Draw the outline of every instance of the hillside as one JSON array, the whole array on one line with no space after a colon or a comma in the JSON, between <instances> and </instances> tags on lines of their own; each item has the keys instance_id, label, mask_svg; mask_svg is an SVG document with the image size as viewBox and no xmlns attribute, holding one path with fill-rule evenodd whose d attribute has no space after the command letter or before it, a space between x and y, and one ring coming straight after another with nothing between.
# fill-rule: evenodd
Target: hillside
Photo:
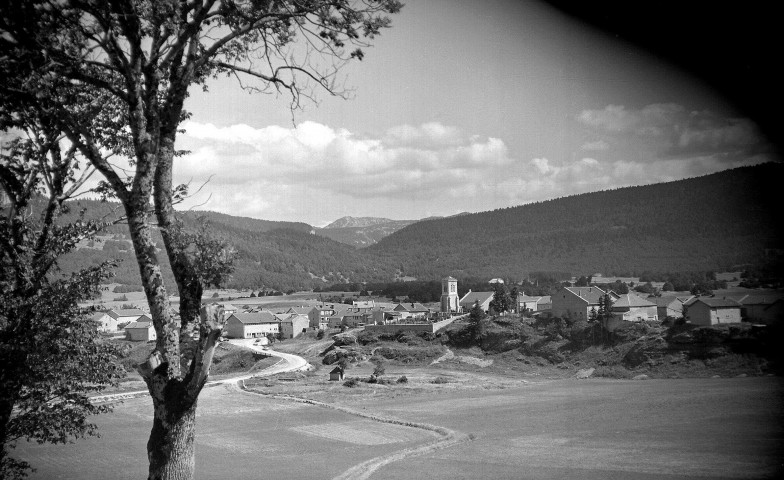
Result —
<instances>
[{"instance_id":1,"label":"hillside","mask_svg":"<svg viewBox=\"0 0 784 480\"><path fill-rule=\"evenodd\" d=\"M723 271L781 264L782 238L777 209L781 202L776 192L784 180L784 164L770 164L736 169L688 180L579 195L511 208L412 223L366 248L358 249L311 232L311 227L305 223L265 221L210 212L188 212L184 217L187 225L195 228L197 216L204 216L212 232L239 250L240 258L229 288L309 289L341 282L387 282L398 276L412 276L426 281L449 274L461 279L503 277L517 279L533 271L561 271L579 275L596 273L638 275L645 272ZM125 224L111 225L103 236L61 261L64 272L112 258L122 259L114 281L121 284L141 285ZM87 209L88 218L106 217L117 211L118 204L81 200L78 207ZM347 227L316 230L320 232L384 227L384 223L371 227ZM167 284L174 285L162 254Z\"/></svg>"},{"instance_id":2,"label":"hillside","mask_svg":"<svg viewBox=\"0 0 784 480\"><path fill-rule=\"evenodd\" d=\"M187 212L183 216L186 227L195 228L200 217L205 220L212 235L225 241L238 251L239 257L232 278L227 287L287 290L292 289L307 289L347 281L369 280L381 281L394 277L394 271L390 266L351 247L310 233L311 227L305 223L267 221L233 216L212 212ZM81 244L79 250L68 255L60 262L62 270L66 272L112 259L120 260L112 282L129 285L142 285L125 224L110 225L97 239ZM63 221L74 219L79 209L85 209L87 218L117 218L120 204L90 200L81 200L72 204L72 211ZM160 255L165 281L169 290L174 292L174 281L166 256ZM154 237L157 244L162 245L160 234L154 229Z\"/></svg>"},{"instance_id":3,"label":"hillside","mask_svg":"<svg viewBox=\"0 0 784 480\"><path fill-rule=\"evenodd\" d=\"M780 262L783 242L779 223L780 187L784 178L784 164L766 164L758 166L739 168L701 177L673 182L590 193L515 207L412 224L365 249L372 256L401 264L405 274L424 279L436 278L448 274L460 278L471 276L518 278L530 271L563 271L577 273L627 273L710 270L719 270Z\"/></svg>"},{"instance_id":4,"label":"hillside","mask_svg":"<svg viewBox=\"0 0 784 480\"><path fill-rule=\"evenodd\" d=\"M335 241L356 247L364 247L375 244L383 238L411 224L416 222L416 220L394 220L379 218L364 217L360 218L344 217L323 228L319 229L315 229L315 234L329 238Z\"/></svg>"},{"instance_id":5,"label":"hillside","mask_svg":"<svg viewBox=\"0 0 784 480\"><path fill-rule=\"evenodd\" d=\"M387 218L371 217L357 217L345 216L322 228L327 229L354 228L357 227L367 227L390 223L395 221ZM403 221L409 224L414 222L413 221Z\"/></svg>"}]
</instances>

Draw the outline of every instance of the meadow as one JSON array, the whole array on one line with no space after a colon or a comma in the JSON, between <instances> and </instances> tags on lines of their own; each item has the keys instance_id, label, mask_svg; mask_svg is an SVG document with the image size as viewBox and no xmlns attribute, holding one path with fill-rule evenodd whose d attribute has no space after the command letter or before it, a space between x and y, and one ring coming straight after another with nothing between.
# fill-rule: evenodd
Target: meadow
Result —
<instances>
[{"instance_id":1,"label":"meadow","mask_svg":"<svg viewBox=\"0 0 784 480\"><path fill-rule=\"evenodd\" d=\"M435 384L412 372L408 386L363 386L349 389L338 383L304 378L313 384L300 395L387 417L445 427L467 435L470 441L386 464L372 474L371 479L576 478L678 478L780 478L784 472L784 415L780 408L784 383L779 377L661 380L560 379L482 383L479 377L464 377L468 382ZM197 469L199 478L233 478L320 479L336 477L359 463L433 442L439 438L426 430L377 422L338 410L240 391L234 387L219 386L205 389L200 400L197 428ZM16 453L39 468L31 479L143 478L146 474L145 443L152 421L150 400L140 397L117 405L114 413L98 418L102 436L63 446L21 444Z\"/></svg>"}]
</instances>

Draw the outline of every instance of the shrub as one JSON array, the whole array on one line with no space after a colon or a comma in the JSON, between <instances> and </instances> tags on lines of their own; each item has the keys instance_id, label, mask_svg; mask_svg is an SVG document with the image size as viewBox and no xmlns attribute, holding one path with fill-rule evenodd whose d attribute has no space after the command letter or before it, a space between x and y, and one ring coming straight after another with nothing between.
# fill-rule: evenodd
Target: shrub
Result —
<instances>
[{"instance_id":1,"label":"shrub","mask_svg":"<svg viewBox=\"0 0 784 480\"><path fill-rule=\"evenodd\" d=\"M351 388L355 387L361 382L356 378L352 377L347 380L343 383L343 386Z\"/></svg>"},{"instance_id":2,"label":"shrub","mask_svg":"<svg viewBox=\"0 0 784 480\"><path fill-rule=\"evenodd\" d=\"M121 284L114 287L113 292L116 293L141 292L143 291L143 287L135 285L129 285Z\"/></svg>"},{"instance_id":3,"label":"shrub","mask_svg":"<svg viewBox=\"0 0 784 480\"><path fill-rule=\"evenodd\" d=\"M614 378L621 379L627 379L632 377L632 372L631 372L622 366L618 365L611 365L609 366L601 366L597 367L593 374L594 377Z\"/></svg>"},{"instance_id":4,"label":"shrub","mask_svg":"<svg viewBox=\"0 0 784 480\"><path fill-rule=\"evenodd\" d=\"M113 301L128 301L128 299L126 295L122 295L122 296L113 298Z\"/></svg>"},{"instance_id":5,"label":"shrub","mask_svg":"<svg viewBox=\"0 0 784 480\"><path fill-rule=\"evenodd\" d=\"M321 339L323 339L325 335L325 331L323 329L319 329L317 333L316 338L320 340Z\"/></svg>"},{"instance_id":6,"label":"shrub","mask_svg":"<svg viewBox=\"0 0 784 480\"><path fill-rule=\"evenodd\" d=\"M375 367L374 371L373 372L373 376L379 377L385 374L385 370L386 364L385 360L383 358L374 359Z\"/></svg>"},{"instance_id":7,"label":"shrub","mask_svg":"<svg viewBox=\"0 0 784 480\"><path fill-rule=\"evenodd\" d=\"M400 377L399 377L396 382L399 384L409 383L408 382L408 380L406 376L404 375Z\"/></svg>"},{"instance_id":8,"label":"shrub","mask_svg":"<svg viewBox=\"0 0 784 480\"><path fill-rule=\"evenodd\" d=\"M431 383L436 384L445 384L450 382L450 381L447 377L441 376L439 376L435 378Z\"/></svg>"},{"instance_id":9,"label":"shrub","mask_svg":"<svg viewBox=\"0 0 784 480\"><path fill-rule=\"evenodd\" d=\"M357 337L357 342L363 345L367 345L372 343L376 343L380 340L378 334L368 331L362 331Z\"/></svg>"}]
</instances>

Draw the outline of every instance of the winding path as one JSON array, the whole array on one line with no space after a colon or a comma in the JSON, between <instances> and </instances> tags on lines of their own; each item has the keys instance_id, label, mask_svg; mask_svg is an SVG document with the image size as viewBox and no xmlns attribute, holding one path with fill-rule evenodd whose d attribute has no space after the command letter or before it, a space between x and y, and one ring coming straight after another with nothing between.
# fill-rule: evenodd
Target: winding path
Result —
<instances>
[{"instance_id":1,"label":"winding path","mask_svg":"<svg viewBox=\"0 0 784 480\"><path fill-rule=\"evenodd\" d=\"M428 431L441 436L438 440L416 447L407 448L369 459L354 466L331 480L366 480L379 468L390 463L410 457L426 454L471 440L470 436L464 433L440 426L403 420L372 414L340 405L327 403L307 398L283 394L270 394L246 389L244 382L238 382L238 386L244 393L275 398L313 405L339 411L378 422L404 426Z\"/></svg>"},{"instance_id":2,"label":"winding path","mask_svg":"<svg viewBox=\"0 0 784 480\"><path fill-rule=\"evenodd\" d=\"M228 342L257 352L281 358L278 362L271 366L261 371L229 378L209 381L205 386L216 385L234 384L248 379L254 377L267 376L294 371L299 371L309 369L309 364L305 359L296 355L280 352L254 344L255 339L235 339ZM147 389L135 391L101 395L90 398L93 403L98 403L107 402L142 396L150 394Z\"/></svg>"},{"instance_id":3,"label":"winding path","mask_svg":"<svg viewBox=\"0 0 784 480\"><path fill-rule=\"evenodd\" d=\"M415 447L410 447L372 458L353 466L332 480L366 480L379 468L390 463L406 458L425 454L465 442L471 439L468 435L445 427L402 420L368 413L339 405L326 403L306 398L280 394L269 394L245 389L244 381L250 378L268 376L286 372L306 370L311 366L300 356L276 351L256 344L254 339L228 340L232 344L244 347L260 353L268 354L280 358L277 363L261 371L224 379L209 381L206 385L231 385L247 394L271 397L298 402L335 410L379 422L405 426L431 432L439 436L437 440ZM147 390L97 396L92 398L92 402L106 402L147 395L149 394Z\"/></svg>"}]
</instances>

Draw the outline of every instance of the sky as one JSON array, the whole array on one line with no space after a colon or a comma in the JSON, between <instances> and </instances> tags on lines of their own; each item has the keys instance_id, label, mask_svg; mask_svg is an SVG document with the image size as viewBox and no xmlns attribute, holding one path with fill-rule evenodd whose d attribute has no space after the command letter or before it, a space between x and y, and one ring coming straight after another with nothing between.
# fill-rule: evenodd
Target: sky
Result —
<instances>
[{"instance_id":1,"label":"sky","mask_svg":"<svg viewBox=\"0 0 784 480\"><path fill-rule=\"evenodd\" d=\"M194 88L185 107L192 113L176 145L191 152L175 162L175 183L190 183L192 191L204 186L182 206L268 220L297 221L321 227L343 216L366 216L405 220L491 210L599 190L676 180L779 159L752 120L743 116L706 83L660 58L624 41L609 32L601 32L540 2L410 0L360 61L351 63L343 72L353 97L347 100L322 93L316 103L292 114L286 96L248 94L231 77L212 80L206 93Z\"/></svg>"}]
</instances>

